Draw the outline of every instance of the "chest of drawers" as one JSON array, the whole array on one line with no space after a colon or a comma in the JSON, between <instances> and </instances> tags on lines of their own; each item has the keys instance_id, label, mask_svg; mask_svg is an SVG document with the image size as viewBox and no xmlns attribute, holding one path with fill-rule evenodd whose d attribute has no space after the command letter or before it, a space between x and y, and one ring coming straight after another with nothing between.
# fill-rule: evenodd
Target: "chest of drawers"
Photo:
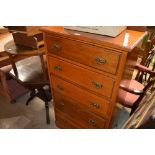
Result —
<instances>
[{"instance_id":1,"label":"chest of drawers","mask_svg":"<svg viewBox=\"0 0 155 155\"><path fill-rule=\"evenodd\" d=\"M46 44L49 76L51 84L52 92L54 103L54 108L56 121L56 125L60 128L109 128L110 121L111 119L116 102L117 97L117 93L119 86L120 81L124 72L125 67L129 52L131 53L136 45L138 45L145 35L145 32L139 32L128 30L125 31L116 38L112 38L98 35L75 31L70 30L66 30L62 27L45 27L41 29L44 33L44 39ZM131 36L127 39L129 40L124 41L127 33Z\"/></svg>"}]
</instances>

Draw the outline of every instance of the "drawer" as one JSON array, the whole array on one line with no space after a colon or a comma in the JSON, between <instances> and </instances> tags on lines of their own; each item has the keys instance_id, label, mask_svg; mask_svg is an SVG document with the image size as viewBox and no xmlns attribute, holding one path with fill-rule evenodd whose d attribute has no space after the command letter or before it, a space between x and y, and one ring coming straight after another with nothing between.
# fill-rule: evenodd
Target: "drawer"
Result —
<instances>
[{"instance_id":1,"label":"drawer","mask_svg":"<svg viewBox=\"0 0 155 155\"><path fill-rule=\"evenodd\" d=\"M90 66L98 69L112 74L116 74L116 73L118 66L119 61L121 54L112 50L108 50L100 47L91 45L84 43L63 38L54 37L46 35L47 50L48 52L74 61Z\"/></svg>"},{"instance_id":2,"label":"drawer","mask_svg":"<svg viewBox=\"0 0 155 155\"><path fill-rule=\"evenodd\" d=\"M65 61L59 59L54 57L49 57L49 68L50 72L54 74L62 77L66 79L76 83L79 85L96 92L107 97L111 97L112 91L114 85L114 81L112 78L104 76L104 75L94 72L78 66Z\"/></svg>"},{"instance_id":3,"label":"drawer","mask_svg":"<svg viewBox=\"0 0 155 155\"><path fill-rule=\"evenodd\" d=\"M74 85L61 79L54 76L52 76L52 84L54 92L59 94L59 96L65 96L72 99L91 111L104 118L108 117L109 113L110 103L109 101L101 97L97 96L96 95L89 92Z\"/></svg>"},{"instance_id":4,"label":"drawer","mask_svg":"<svg viewBox=\"0 0 155 155\"><path fill-rule=\"evenodd\" d=\"M62 96L60 97L54 96L54 100L56 112L58 110L62 112L66 115L68 115L68 119L70 119L73 123L78 125L79 123L79 127L82 126L81 128L105 128L105 120L102 118L93 114L94 113L89 112L89 110L87 109L80 108L74 101L68 98L66 98ZM67 117L66 118L67 120Z\"/></svg>"},{"instance_id":5,"label":"drawer","mask_svg":"<svg viewBox=\"0 0 155 155\"><path fill-rule=\"evenodd\" d=\"M76 124L69 120L69 119L66 114L65 114L61 111L55 108L55 115L56 121L55 122L57 127L63 129L76 129L81 127L77 124Z\"/></svg>"}]
</instances>

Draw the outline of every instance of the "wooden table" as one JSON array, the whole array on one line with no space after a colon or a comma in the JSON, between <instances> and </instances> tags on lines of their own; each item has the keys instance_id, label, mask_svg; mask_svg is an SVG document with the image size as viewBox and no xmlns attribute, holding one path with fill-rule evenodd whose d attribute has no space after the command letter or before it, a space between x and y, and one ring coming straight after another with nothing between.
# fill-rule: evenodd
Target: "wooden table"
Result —
<instances>
[{"instance_id":1,"label":"wooden table","mask_svg":"<svg viewBox=\"0 0 155 155\"><path fill-rule=\"evenodd\" d=\"M9 62L9 56L8 58L7 54L4 53L5 50L4 45L8 42L12 40L13 40L12 34L10 33L3 33L5 34L0 34L0 67L7 65L11 62Z\"/></svg>"},{"instance_id":2,"label":"wooden table","mask_svg":"<svg viewBox=\"0 0 155 155\"><path fill-rule=\"evenodd\" d=\"M23 46L19 45L16 45L14 41L12 40L8 42L4 45L4 48L6 52L14 55L25 54L34 54L38 52L38 50L43 51L44 51L44 47L42 47L38 49L34 49L30 47Z\"/></svg>"},{"instance_id":3,"label":"wooden table","mask_svg":"<svg viewBox=\"0 0 155 155\"><path fill-rule=\"evenodd\" d=\"M13 40L12 34L10 33L6 33L4 34L0 34L0 52L4 51L5 50L4 47L5 44L10 41Z\"/></svg>"},{"instance_id":4,"label":"wooden table","mask_svg":"<svg viewBox=\"0 0 155 155\"><path fill-rule=\"evenodd\" d=\"M10 64L11 64L12 57L13 57L14 60L17 61L27 57L30 56L38 54L38 51L44 51L44 49L43 47L39 49L35 49L23 46L16 45L14 42L13 37L12 39L12 34L9 33L2 36L1 34L0 37L0 45L1 49L0 56L0 67L6 66ZM8 85L6 76L5 72L1 72L1 76L0 79L2 84L1 85L1 90L4 95L10 100L8 101L12 101L13 98L14 100L14 96L12 93L11 96L9 91L10 89ZM13 54L13 56L11 57L9 58L8 54ZM21 93L17 91L16 96L18 92L19 96L20 94ZM7 74L9 71L8 69ZM14 65L13 66L14 68Z\"/></svg>"},{"instance_id":5,"label":"wooden table","mask_svg":"<svg viewBox=\"0 0 155 155\"><path fill-rule=\"evenodd\" d=\"M18 57L18 55L22 53L25 54L32 54L32 55L38 52L38 49L29 48L31 47L29 47L17 45L15 44L11 33L7 33L5 34L1 34L0 37L0 67L10 64L9 58L7 53L10 53L16 55L16 58L14 59L19 60L27 56L25 56L21 57L23 56ZM40 51L44 51L44 47L40 47L42 48L39 48Z\"/></svg>"},{"instance_id":6,"label":"wooden table","mask_svg":"<svg viewBox=\"0 0 155 155\"><path fill-rule=\"evenodd\" d=\"M134 51L135 47L139 45L147 33L143 32L136 31L130 30L126 30L119 35L115 38L99 35L92 34L70 30L67 30L62 27L46 27L41 29L44 33L44 36L46 44L46 52L48 60L49 79L51 80L51 85L54 101L54 108L56 121L56 125L61 128L109 128L109 126L116 103L117 98L117 94L119 87L120 82L123 77L131 78L130 73L132 76L133 69L129 69L131 73L127 72L128 68L133 68L137 60L137 56Z\"/></svg>"}]
</instances>

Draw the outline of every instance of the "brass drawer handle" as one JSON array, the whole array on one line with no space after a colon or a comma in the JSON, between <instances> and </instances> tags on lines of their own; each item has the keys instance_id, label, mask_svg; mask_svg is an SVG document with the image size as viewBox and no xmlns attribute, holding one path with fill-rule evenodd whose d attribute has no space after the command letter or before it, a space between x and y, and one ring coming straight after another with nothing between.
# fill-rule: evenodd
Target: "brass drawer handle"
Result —
<instances>
[{"instance_id":1,"label":"brass drawer handle","mask_svg":"<svg viewBox=\"0 0 155 155\"><path fill-rule=\"evenodd\" d=\"M96 89L100 89L104 86L102 84L96 81L92 81L92 83L95 87Z\"/></svg>"},{"instance_id":2,"label":"brass drawer handle","mask_svg":"<svg viewBox=\"0 0 155 155\"><path fill-rule=\"evenodd\" d=\"M100 107L100 105L94 102L90 103L91 106L97 109L101 108Z\"/></svg>"},{"instance_id":3,"label":"brass drawer handle","mask_svg":"<svg viewBox=\"0 0 155 155\"><path fill-rule=\"evenodd\" d=\"M106 59L105 59L101 57L97 56L96 59L95 59L97 64L105 64L107 62Z\"/></svg>"},{"instance_id":4,"label":"brass drawer handle","mask_svg":"<svg viewBox=\"0 0 155 155\"><path fill-rule=\"evenodd\" d=\"M58 71L62 71L62 67L60 66L54 66L54 70Z\"/></svg>"},{"instance_id":5,"label":"brass drawer handle","mask_svg":"<svg viewBox=\"0 0 155 155\"><path fill-rule=\"evenodd\" d=\"M88 119L90 120L88 121L90 125L95 126L96 125L96 121L92 119Z\"/></svg>"},{"instance_id":6,"label":"brass drawer handle","mask_svg":"<svg viewBox=\"0 0 155 155\"><path fill-rule=\"evenodd\" d=\"M56 52L62 51L61 50L61 46L57 44L53 44L52 47L52 49Z\"/></svg>"},{"instance_id":7,"label":"brass drawer handle","mask_svg":"<svg viewBox=\"0 0 155 155\"><path fill-rule=\"evenodd\" d=\"M65 89L61 86L59 85L58 85L57 84L57 88L62 91Z\"/></svg>"}]
</instances>

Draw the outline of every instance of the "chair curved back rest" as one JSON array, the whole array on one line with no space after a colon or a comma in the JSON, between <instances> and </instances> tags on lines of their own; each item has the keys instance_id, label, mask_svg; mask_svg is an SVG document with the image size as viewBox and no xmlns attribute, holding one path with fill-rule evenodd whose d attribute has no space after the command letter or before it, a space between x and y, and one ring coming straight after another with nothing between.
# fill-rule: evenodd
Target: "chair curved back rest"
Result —
<instances>
[{"instance_id":1,"label":"chair curved back rest","mask_svg":"<svg viewBox=\"0 0 155 155\"><path fill-rule=\"evenodd\" d=\"M145 67L147 67L149 69L154 70L155 68L155 63L152 64L153 58L154 60L155 52L155 34L148 40L147 40L146 44L145 49L141 50L142 53L144 53L141 64L142 65ZM151 76L147 76L147 73L145 72L142 71L144 70L139 70L137 74L135 79L141 83L146 82L144 83L148 83L150 80Z\"/></svg>"},{"instance_id":2,"label":"chair curved back rest","mask_svg":"<svg viewBox=\"0 0 155 155\"><path fill-rule=\"evenodd\" d=\"M151 39L147 40L145 50L144 48L144 53L147 55L144 55L144 59L143 57L142 62L141 64L147 67L149 66L155 53L154 51L155 39L155 34L151 40L149 40Z\"/></svg>"}]
</instances>

